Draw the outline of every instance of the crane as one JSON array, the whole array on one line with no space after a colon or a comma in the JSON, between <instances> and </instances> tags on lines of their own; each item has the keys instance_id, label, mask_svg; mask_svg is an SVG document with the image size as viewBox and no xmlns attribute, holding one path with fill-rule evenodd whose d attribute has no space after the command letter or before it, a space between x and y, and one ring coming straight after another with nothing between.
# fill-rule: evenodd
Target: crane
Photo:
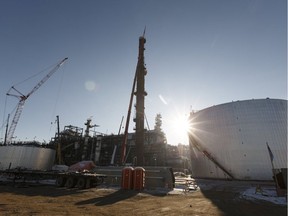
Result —
<instances>
[{"instance_id":1,"label":"crane","mask_svg":"<svg viewBox=\"0 0 288 216\"><path fill-rule=\"evenodd\" d=\"M9 96L13 96L18 98L19 100L15 113L8 131L5 138L5 145L11 143L12 138L14 133L21 114L26 100L36 91L61 67L65 62L68 58L65 58L62 60L54 67L52 69L41 81L37 83L31 91L26 95L23 94L19 91L13 86L10 89L7 94ZM12 89L20 95L13 94L10 94L10 90Z\"/></svg>"}]
</instances>

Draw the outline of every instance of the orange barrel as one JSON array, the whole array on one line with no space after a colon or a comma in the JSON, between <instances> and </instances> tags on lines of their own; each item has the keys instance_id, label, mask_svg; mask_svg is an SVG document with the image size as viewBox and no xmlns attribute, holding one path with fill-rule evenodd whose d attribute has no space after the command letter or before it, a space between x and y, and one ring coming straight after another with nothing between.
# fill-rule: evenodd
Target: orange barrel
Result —
<instances>
[{"instance_id":1,"label":"orange barrel","mask_svg":"<svg viewBox=\"0 0 288 216\"><path fill-rule=\"evenodd\" d=\"M134 186L134 190L143 190L145 183L145 169L142 167L136 167L134 170L134 181L133 179Z\"/></svg>"},{"instance_id":2,"label":"orange barrel","mask_svg":"<svg viewBox=\"0 0 288 216\"><path fill-rule=\"evenodd\" d=\"M122 170L121 188L124 189L128 190L133 189L133 173L134 169L131 167L124 167Z\"/></svg>"}]
</instances>

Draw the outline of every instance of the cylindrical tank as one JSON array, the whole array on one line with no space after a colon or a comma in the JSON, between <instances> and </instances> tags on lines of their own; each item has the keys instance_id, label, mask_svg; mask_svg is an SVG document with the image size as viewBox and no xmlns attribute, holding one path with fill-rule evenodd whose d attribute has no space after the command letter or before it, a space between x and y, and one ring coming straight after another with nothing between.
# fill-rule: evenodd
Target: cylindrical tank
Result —
<instances>
[{"instance_id":1,"label":"cylindrical tank","mask_svg":"<svg viewBox=\"0 0 288 216\"><path fill-rule=\"evenodd\" d=\"M14 169L12 168L20 167L28 169L37 170L50 170L52 167L54 163L55 155L55 150L53 149L39 147L29 146L16 146L12 145L10 146L0 146L0 170L5 170L9 168Z\"/></svg>"},{"instance_id":2,"label":"cylindrical tank","mask_svg":"<svg viewBox=\"0 0 288 216\"><path fill-rule=\"evenodd\" d=\"M190 114L191 130L189 136L189 140L192 165L192 176L204 178L228 178L223 170L224 169L236 179L246 180L272 180L273 173L272 170L272 162L276 169L287 168L287 100L275 99L270 99L260 99L239 101L213 106ZM269 152L267 146L269 145L274 157L273 161L270 160Z\"/></svg>"}]
</instances>

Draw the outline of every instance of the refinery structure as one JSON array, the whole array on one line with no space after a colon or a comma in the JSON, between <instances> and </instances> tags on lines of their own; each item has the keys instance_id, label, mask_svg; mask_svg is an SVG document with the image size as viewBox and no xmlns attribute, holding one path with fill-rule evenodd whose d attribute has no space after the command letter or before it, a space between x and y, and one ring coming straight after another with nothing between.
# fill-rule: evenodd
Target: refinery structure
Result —
<instances>
[{"instance_id":1,"label":"refinery structure","mask_svg":"<svg viewBox=\"0 0 288 216\"><path fill-rule=\"evenodd\" d=\"M34 142L27 143L13 142L12 138L21 114L25 101L37 90L47 81L68 58L62 59L27 95L23 94L13 87L8 91L7 95L11 95L17 97L19 101L17 109L11 122L9 123L9 115L7 121L5 137L4 141L0 147L0 170L21 167L25 167L29 169L41 169L46 170L51 169L53 163L58 164L64 164L69 166L80 161L92 161L98 166L121 166L125 165L138 166L171 166L177 171L184 171L189 172L191 165L189 161L189 146L185 146L181 144L174 146L167 144L165 133L161 129L162 122L160 113L156 115L155 128L151 130L145 126L145 97L147 93L145 89L145 78L147 71L145 66L144 55L146 39L144 30L143 35L139 37L138 60L130 97L127 113L126 122L123 123L123 118L120 127L121 128L123 124L125 129L124 133L120 133L120 128L118 134L105 134L94 131L96 126L90 118L85 122L84 127L71 125L66 125L62 131L59 127L59 122L62 116L57 116L58 129L55 135L48 144L44 146ZM134 132L128 132L130 120L135 124ZM134 107L136 115L131 118L131 114ZM10 92L15 91L15 95ZM47 162L41 162L42 160Z\"/></svg>"},{"instance_id":2,"label":"refinery structure","mask_svg":"<svg viewBox=\"0 0 288 216\"><path fill-rule=\"evenodd\" d=\"M42 85L67 59L63 60L26 95L20 94L18 107L10 126L7 123L5 139L0 148L0 170L21 167L46 170L51 168L53 164L64 164L69 166L80 161L92 161L99 167L139 166L144 167L172 167L174 171L179 171L191 174L195 178L229 179L246 180L273 180L273 176L287 173L287 100L273 99L261 99L238 101L214 106L195 112L190 113L189 121L191 126L189 133L189 146L182 145L174 146L168 144L164 133L161 128L161 116L157 115L154 129L145 128L145 97L147 93L145 89L145 77L147 73L144 60L145 41L145 32L139 39L138 61L132 87L127 113L124 133L112 134L108 135L90 131L98 125L93 124L91 119L87 119L83 127L67 125L62 131L59 127L59 116L57 116L58 128L57 132L49 144L44 146L32 144L28 145L16 144L11 141L14 132L26 99ZM135 127L134 133L128 131L132 109L135 106L136 114L133 120Z\"/></svg>"}]
</instances>

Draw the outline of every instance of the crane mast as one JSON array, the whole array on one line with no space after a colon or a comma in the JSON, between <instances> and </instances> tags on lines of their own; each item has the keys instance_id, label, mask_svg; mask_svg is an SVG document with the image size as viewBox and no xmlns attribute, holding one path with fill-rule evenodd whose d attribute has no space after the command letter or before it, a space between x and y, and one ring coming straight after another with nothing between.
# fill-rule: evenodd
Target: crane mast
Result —
<instances>
[{"instance_id":1,"label":"crane mast","mask_svg":"<svg viewBox=\"0 0 288 216\"><path fill-rule=\"evenodd\" d=\"M20 117L25 103L29 96L30 96L36 91L53 75L65 62L68 58L65 58L59 62L43 79L34 86L30 92L26 95L23 94L19 91L13 86L10 89L7 94L9 96L14 96L18 98L19 100L15 113L8 131L7 136L5 139L6 142L4 143L5 145L11 143L14 133ZM20 95L11 94L9 93L11 89L12 89L18 93Z\"/></svg>"}]
</instances>

